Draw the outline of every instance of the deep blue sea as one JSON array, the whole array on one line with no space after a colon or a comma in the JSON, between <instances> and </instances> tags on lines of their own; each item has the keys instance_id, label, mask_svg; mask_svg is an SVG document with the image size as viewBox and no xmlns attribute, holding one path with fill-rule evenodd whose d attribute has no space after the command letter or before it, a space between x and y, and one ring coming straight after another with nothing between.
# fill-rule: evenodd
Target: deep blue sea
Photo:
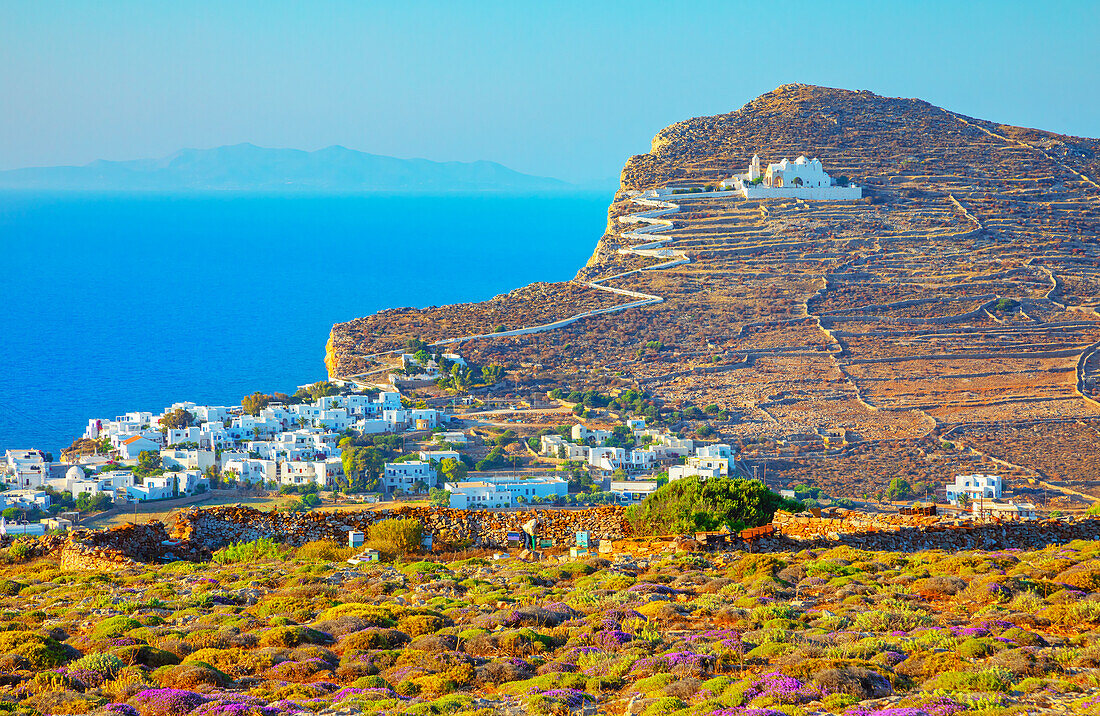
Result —
<instances>
[{"instance_id":1,"label":"deep blue sea","mask_svg":"<svg viewBox=\"0 0 1100 716\"><path fill-rule=\"evenodd\" d=\"M610 193L527 196L337 196L229 194L150 195L44 194L0 192L0 449L37 447L54 453L80 435L89 417L111 417L130 410L159 410L179 400L231 405L253 390L293 392L295 386L324 378L323 351L331 324L395 306L424 306L485 299L535 280L569 280L590 255L604 228Z\"/></svg>"}]
</instances>

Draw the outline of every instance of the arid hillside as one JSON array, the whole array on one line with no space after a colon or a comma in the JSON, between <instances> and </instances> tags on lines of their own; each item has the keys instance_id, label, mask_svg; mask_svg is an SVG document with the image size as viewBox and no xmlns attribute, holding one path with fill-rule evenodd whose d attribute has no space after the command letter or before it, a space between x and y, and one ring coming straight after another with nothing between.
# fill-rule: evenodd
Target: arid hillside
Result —
<instances>
[{"instance_id":1,"label":"arid hillside","mask_svg":"<svg viewBox=\"0 0 1100 716\"><path fill-rule=\"evenodd\" d=\"M1019 476L1100 484L1095 437L1059 445L1060 424L1076 436L1095 436L1100 398L1100 140L1064 136L961 116L923 101L803 85L785 85L731 113L682 121L657 133L650 153L628 159L605 233L575 281L524 288L485 304L387 312L334 326L327 358L331 374L350 377L378 366L372 357L416 335L430 341L519 329L631 301L601 289L614 288L660 297L662 301L585 318L551 331L465 340L457 350L479 364L498 363L510 369L509 391L593 383L640 387L669 408L716 405L730 418L712 426L729 440L783 442L829 431L846 431L849 442L884 454L873 475L863 475L869 489L894 475L888 458L917 446L925 461L938 460L936 435L946 435ZM621 250L646 243L626 217L653 208L639 205L639 191L671 187L701 187L745 169L754 152L766 163L803 155L820 158L826 171L864 186L864 200L843 202L669 196L679 209L664 215L672 225L653 237L667 240L648 256Z\"/></svg>"}]
</instances>

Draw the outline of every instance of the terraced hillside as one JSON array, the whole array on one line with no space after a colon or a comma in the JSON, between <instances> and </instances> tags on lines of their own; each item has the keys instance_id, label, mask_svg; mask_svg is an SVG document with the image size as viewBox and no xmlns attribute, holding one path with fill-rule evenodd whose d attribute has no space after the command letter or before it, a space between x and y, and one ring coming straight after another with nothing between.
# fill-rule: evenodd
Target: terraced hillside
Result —
<instances>
[{"instance_id":1,"label":"terraced hillside","mask_svg":"<svg viewBox=\"0 0 1100 716\"><path fill-rule=\"evenodd\" d=\"M604 286L660 297L663 301L587 318L551 331L466 341L460 350L480 364L524 365L523 377L539 388L609 377L642 387L667 407L718 405L732 417L714 428L730 439L782 439L830 429L848 431L850 441L917 440L932 433L998 424L997 441L982 441L982 452L1042 478L1056 464L1059 479L1100 480L1096 451L1075 449L1054 461L1028 448L1038 424L1069 420L1088 424L1100 416L1100 315L1100 141L1002 125L959 115L921 101L803 85L786 85L733 112L676 123L656 135L651 152L628 159L605 233L572 284L557 285L538 303L520 301L514 320L498 319L506 328L565 317L616 297L597 290ZM749 201L723 196L668 196L663 226L638 234L639 213L655 209L639 192L670 187L699 187L742 170L756 152L765 163L803 155L821 158L829 174L848 176L866 189L859 202ZM363 368L365 357L408 337L387 313L334 327L329 366ZM467 307L433 310L431 328L417 333L428 340L485 332L488 320ZM660 249L639 254L629 248L661 238ZM689 258L657 270L644 270L679 256ZM889 480L881 470L867 480Z\"/></svg>"}]
</instances>

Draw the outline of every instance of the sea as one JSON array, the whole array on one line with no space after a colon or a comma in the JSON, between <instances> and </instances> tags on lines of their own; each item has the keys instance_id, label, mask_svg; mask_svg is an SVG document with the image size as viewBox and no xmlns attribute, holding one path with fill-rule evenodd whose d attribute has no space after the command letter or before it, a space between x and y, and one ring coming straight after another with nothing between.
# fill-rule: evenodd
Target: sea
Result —
<instances>
[{"instance_id":1,"label":"sea","mask_svg":"<svg viewBox=\"0 0 1100 716\"><path fill-rule=\"evenodd\" d=\"M177 401L227 405L252 392L293 392L297 386L325 378L324 347L331 325L390 307L439 305L483 300L531 282L570 280L589 257L605 226L611 191L522 195L377 195L333 196L247 193L165 194L0 193L0 449L39 448L56 456L81 434L90 418L110 418L128 411L159 411Z\"/></svg>"}]
</instances>

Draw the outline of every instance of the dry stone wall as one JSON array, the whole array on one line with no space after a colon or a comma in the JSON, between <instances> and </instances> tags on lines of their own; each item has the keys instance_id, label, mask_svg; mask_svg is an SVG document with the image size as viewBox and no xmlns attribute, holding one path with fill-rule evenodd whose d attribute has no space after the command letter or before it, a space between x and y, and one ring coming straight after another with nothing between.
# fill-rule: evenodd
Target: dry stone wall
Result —
<instances>
[{"instance_id":1,"label":"dry stone wall","mask_svg":"<svg viewBox=\"0 0 1100 716\"><path fill-rule=\"evenodd\" d=\"M1027 550L1079 540L1100 540L1100 519L1070 517L1037 521L979 523L916 515L889 515L840 510L833 516L812 517L805 514L777 513L773 522L777 536L762 540L753 548L773 551L842 545L871 550L910 552L935 549L952 550L1020 548Z\"/></svg>"},{"instance_id":2,"label":"dry stone wall","mask_svg":"<svg viewBox=\"0 0 1100 716\"><path fill-rule=\"evenodd\" d=\"M209 509L192 508L177 515L170 536L189 544L192 549L209 552L236 541L248 541L268 537L293 545L324 539L346 541L349 530L365 531L377 521L391 517L416 519L436 542L447 544L469 544L482 547L505 547L508 533L519 531L522 524L535 517L539 523L538 536L553 540L558 547L574 544L575 531L590 531L595 539L620 539L629 533L622 506L607 506L578 510L538 510L507 512L485 512L433 507L403 507L381 511L315 512L300 513L264 512L244 507L222 506Z\"/></svg>"}]
</instances>

